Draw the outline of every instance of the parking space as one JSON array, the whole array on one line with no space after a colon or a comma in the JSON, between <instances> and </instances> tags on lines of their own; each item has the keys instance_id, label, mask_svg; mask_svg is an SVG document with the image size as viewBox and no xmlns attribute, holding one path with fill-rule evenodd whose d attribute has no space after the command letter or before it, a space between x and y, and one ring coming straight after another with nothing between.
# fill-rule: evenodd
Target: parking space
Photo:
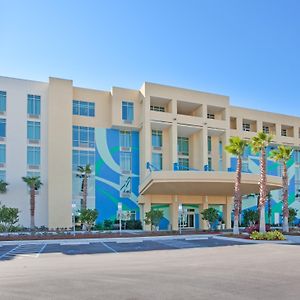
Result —
<instances>
[{"instance_id":1,"label":"parking space","mask_svg":"<svg viewBox=\"0 0 300 300\"><path fill-rule=\"evenodd\" d=\"M29 244L27 243L15 245L5 245L0 247L0 259L1 261L27 257L32 258L38 258L42 254L49 254L56 253L66 255L98 254L111 253L117 254L127 252L135 252L159 250L169 250L195 248L239 245L246 244L241 242L221 240L213 237L191 237L187 238L171 238L147 239L120 239L116 241L79 241L81 240L73 241L64 241L60 243L35 243Z\"/></svg>"}]
</instances>

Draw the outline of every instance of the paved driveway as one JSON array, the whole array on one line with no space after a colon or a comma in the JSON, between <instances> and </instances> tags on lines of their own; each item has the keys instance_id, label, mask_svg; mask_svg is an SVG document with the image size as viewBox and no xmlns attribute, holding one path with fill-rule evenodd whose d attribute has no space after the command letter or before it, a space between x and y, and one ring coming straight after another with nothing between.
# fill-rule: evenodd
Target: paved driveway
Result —
<instances>
[{"instance_id":1,"label":"paved driveway","mask_svg":"<svg viewBox=\"0 0 300 300\"><path fill-rule=\"evenodd\" d=\"M11 245L0 247L0 299L105 299L124 299L128 300L145 299L240 299L299 299L300 257L300 247L296 245L270 244L249 244L220 240L216 238L188 239L131 240L115 242L95 242L90 243L77 241L72 243Z\"/></svg>"}]
</instances>

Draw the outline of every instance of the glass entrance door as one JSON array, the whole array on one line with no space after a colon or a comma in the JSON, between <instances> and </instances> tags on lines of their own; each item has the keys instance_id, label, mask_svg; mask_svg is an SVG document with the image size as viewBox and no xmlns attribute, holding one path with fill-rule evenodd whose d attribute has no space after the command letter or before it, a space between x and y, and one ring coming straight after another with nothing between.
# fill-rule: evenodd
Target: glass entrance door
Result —
<instances>
[{"instance_id":1,"label":"glass entrance door","mask_svg":"<svg viewBox=\"0 0 300 300\"><path fill-rule=\"evenodd\" d=\"M181 223L182 228L195 228L195 209L189 208L185 209L184 208L184 212L182 220L182 225ZM179 225L180 227L180 222Z\"/></svg>"}]
</instances>

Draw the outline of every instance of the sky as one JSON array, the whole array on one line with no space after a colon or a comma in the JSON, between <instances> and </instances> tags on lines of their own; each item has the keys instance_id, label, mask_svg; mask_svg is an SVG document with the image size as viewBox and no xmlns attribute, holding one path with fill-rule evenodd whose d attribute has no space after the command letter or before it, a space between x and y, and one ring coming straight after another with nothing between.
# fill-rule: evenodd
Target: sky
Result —
<instances>
[{"instance_id":1,"label":"sky","mask_svg":"<svg viewBox=\"0 0 300 300\"><path fill-rule=\"evenodd\" d=\"M139 89L144 81L160 83L230 96L230 103L234 105L300 116L300 0L135 0L34 0L0 0L0 76L5 76L43 81L47 81L49 76L72 79L75 86L106 90L110 90L112 86Z\"/></svg>"}]
</instances>

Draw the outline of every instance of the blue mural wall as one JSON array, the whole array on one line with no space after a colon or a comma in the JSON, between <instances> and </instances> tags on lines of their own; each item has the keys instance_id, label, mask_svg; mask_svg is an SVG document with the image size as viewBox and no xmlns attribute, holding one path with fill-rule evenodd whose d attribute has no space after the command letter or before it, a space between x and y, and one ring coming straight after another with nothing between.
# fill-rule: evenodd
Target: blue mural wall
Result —
<instances>
[{"instance_id":1,"label":"blue mural wall","mask_svg":"<svg viewBox=\"0 0 300 300\"><path fill-rule=\"evenodd\" d=\"M116 129L97 128L95 131L96 153L95 166L95 208L100 212L96 223L100 223L107 219L115 220L118 202L122 202L122 209L126 211L134 211L136 215L135 218L139 220L139 210L137 202L139 181L139 133L135 131L131 132L131 138L132 144L130 150L125 152L131 156L131 173L127 174L122 173L120 166L120 157L122 152L120 146L120 131Z\"/></svg>"}]
</instances>

